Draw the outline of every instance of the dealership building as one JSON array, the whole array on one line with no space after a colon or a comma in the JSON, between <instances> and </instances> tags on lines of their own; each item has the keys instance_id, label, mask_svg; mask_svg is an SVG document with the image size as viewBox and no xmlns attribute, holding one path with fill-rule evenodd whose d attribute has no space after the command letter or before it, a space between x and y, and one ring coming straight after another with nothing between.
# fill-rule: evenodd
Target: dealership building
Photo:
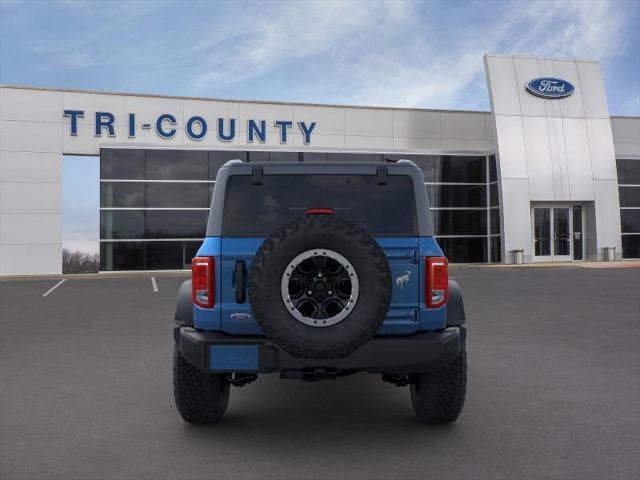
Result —
<instances>
[{"instance_id":1,"label":"dealership building","mask_svg":"<svg viewBox=\"0 0 640 480\"><path fill-rule=\"evenodd\" d=\"M640 117L610 117L600 65L597 61L486 54L484 60L491 111L461 111L240 101L7 86L0 87L0 275L55 274L62 271L62 167L64 155L100 156L100 206L95 213L100 219L100 271L133 270L171 270L187 268L203 238L217 171L227 160L261 161L380 162L411 159L423 170L438 242L452 262L492 262L496 263L570 261L640 258Z\"/></svg>"}]
</instances>

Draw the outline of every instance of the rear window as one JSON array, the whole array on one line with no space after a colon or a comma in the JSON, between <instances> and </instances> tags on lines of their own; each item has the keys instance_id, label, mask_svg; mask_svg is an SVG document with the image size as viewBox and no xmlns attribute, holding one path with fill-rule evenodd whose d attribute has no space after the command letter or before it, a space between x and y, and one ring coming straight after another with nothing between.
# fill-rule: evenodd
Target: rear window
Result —
<instances>
[{"instance_id":1,"label":"rear window","mask_svg":"<svg viewBox=\"0 0 640 480\"><path fill-rule=\"evenodd\" d=\"M302 217L308 208L331 208L342 218L355 221L373 236L417 236L417 219L412 177L405 175L389 175L387 185L378 185L377 175L264 175L262 185L253 185L251 175L233 175L228 178L224 208L222 232L224 236L267 236L281 225L293 219Z\"/></svg>"}]
</instances>

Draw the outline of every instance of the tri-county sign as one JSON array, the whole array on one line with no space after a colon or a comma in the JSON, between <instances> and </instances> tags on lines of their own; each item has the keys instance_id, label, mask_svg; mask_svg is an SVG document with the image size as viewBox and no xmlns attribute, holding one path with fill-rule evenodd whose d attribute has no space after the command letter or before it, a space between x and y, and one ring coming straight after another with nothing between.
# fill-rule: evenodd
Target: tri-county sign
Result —
<instances>
[{"instance_id":1,"label":"tri-county sign","mask_svg":"<svg viewBox=\"0 0 640 480\"><path fill-rule=\"evenodd\" d=\"M219 142L231 142L236 138L237 130L237 122L235 118L217 118L209 121L201 116L195 115L187 119L184 126L186 135L192 140L197 141L204 139L210 130L214 130ZM172 114L166 113L159 115L149 123L140 123L135 113L127 113L127 124L128 138L135 138L137 129L148 130L154 130L160 138L171 139L176 135L178 124L176 117ZM114 113L103 111L95 111L95 137L102 137L104 132L110 137L116 137L115 118ZM255 141L265 144L267 134L266 121L249 119L247 123L246 133L249 144ZM289 141L291 130L294 126L291 120L277 120L273 122L278 135L280 143L285 144ZM64 110L63 116L69 119L69 130L71 136L78 136L78 119L85 117L85 110ZM296 125L302 135L304 144L310 144L312 133L317 123L298 121Z\"/></svg>"},{"instance_id":2,"label":"tri-county sign","mask_svg":"<svg viewBox=\"0 0 640 480\"><path fill-rule=\"evenodd\" d=\"M526 85L526 90L532 94L543 98L554 99L562 98L570 96L575 90L574 85L567 81L556 77L540 77L530 80Z\"/></svg>"}]
</instances>

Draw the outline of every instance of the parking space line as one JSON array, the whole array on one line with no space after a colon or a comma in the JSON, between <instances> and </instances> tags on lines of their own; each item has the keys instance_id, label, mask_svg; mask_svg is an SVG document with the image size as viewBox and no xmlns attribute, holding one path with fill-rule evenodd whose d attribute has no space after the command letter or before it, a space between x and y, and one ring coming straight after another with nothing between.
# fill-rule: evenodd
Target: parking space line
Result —
<instances>
[{"instance_id":1,"label":"parking space line","mask_svg":"<svg viewBox=\"0 0 640 480\"><path fill-rule=\"evenodd\" d=\"M66 279L62 279L52 287L44 293L43 292L42 297L46 297L51 293L57 288L61 285L66 282Z\"/></svg>"},{"instance_id":2,"label":"parking space line","mask_svg":"<svg viewBox=\"0 0 640 480\"><path fill-rule=\"evenodd\" d=\"M151 279L153 290L154 292L158 292L158 289L155 277L152 276Z\"/></svg>"}]
</instances>

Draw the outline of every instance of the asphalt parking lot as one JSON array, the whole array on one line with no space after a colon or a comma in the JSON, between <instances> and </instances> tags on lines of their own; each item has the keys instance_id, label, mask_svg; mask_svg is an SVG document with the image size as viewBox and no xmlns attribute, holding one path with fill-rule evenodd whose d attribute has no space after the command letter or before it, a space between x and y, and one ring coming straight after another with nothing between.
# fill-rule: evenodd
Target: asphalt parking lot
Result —
<instances>
[{"instance_id":1,"label":"asphalt parking lot","mask_svg":"<svg viewBox=\"0 0 640 480\"><path fill-rule=\"evenodd\" d=\"M233 391L226 421L215 426L195 427L183 423L175 411L171 389L172 319L175 296L183 278L166 276L151 277L69 279L44 296L59 280L0 281L0 479L197 479L201 478L312 479L364 478L579 479L640 478L640 269L532 268L455 268L452 273L462 286L468 315L469 384L466 408L456 424L446 427L428 427L415 421L407 390L383 383L378 377L361 374L334 381L311 383L280 380L275 376L262 376L257 382Z\"/></svg>"}]
</instances>

